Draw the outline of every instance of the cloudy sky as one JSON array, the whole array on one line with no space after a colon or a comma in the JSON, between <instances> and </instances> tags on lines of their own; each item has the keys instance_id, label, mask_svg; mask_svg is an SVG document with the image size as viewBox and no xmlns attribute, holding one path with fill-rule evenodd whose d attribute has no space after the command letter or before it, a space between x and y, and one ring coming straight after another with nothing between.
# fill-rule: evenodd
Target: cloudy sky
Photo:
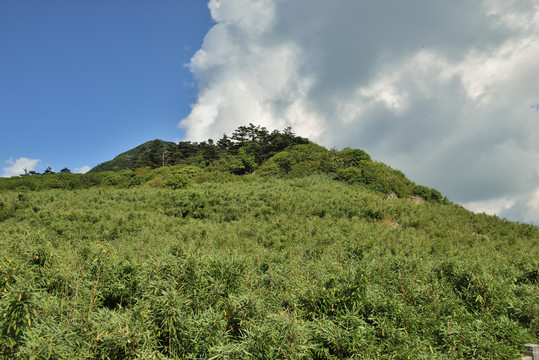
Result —
<instances>
[{"instance_id":1,"label":"cloudy sky","mask_svg":"<svg viewBox=\"0 0 539 360\"><path fill-rule=\"evenodd\" d=\"M539 65L539 3L535 0L376 1L324 0L294 1L270 0L211 0L208 5L215 24L205 37L203 45L190 62L190 68L199 83L198 98L189 116L180 122L188 137L199 140L218 136L248 122L259 123L270 128L291 126L299 133L327 147L360 147L375 158L403 171L416 182L437 188L451 199L473 209L539 224Z\"/></svg>"},{"instance_id":2,"label":"cloudy sky","mask_svg":"<svg viewBox=\"0 0 539 360\"><path fill-rule=\"evenodd\" d=\"M297 133L330 148L362 148L375 158L403 171L415 182L437 188L451 199L473 210L495 214L515 220L539 223L539 20L539 3L535 0L420 1L308 0L212 0L75 2L52 0L40 9L18 9L16 5L30 0L0 2L0 46L5 48L13 30L28 32L17 18L23 15L25 26L65 14L64 22L44 40L67 54L63 70L44 75L56 55L43 59L37 48L22 69L35 71L18 77L38 77L32 98L18 94L18 109L2 113L3 100L13 90L0 84L0 114L3 126L7 116L24 110L41 121L33 131L42 134L51 126L69 140L68 145L42 143L68 151L75 146L86 146L77 166L93 166L151 138L195 140L215 139L249 122L275 129L291 126ZM92 77L104 80L93 84L92 101L86 100L88 85L74 84L63 94L83 111L49 112L47 106L35 107L37 94L65 106L66 100L54 94L66 79L50 87L48 82L74 67L72 61L83 61L86 55L93 61L89 69L78 68L78 75L89 71ZM45 165L48 154L37 149L29 155L23 151L8 152L0 145L8 169L20 162L39 161ZM73 58L64 50L66 33L78 34L79 40L69 43L83 55ZM99 47L95 38L84 34L87 27L108 45ZM10 65L18 69L21 54L14 52ZM91 148L82 140L89 132L94 141ZM102 123L91 110L107 108L97 115L108 119ZM24 142L24 131L9 135ZM70 127L73 121L81 121L81 127ZM7 76L3 66L0 62L0 76ZM109 125L115 136L105 136ZM72 118L88 111L91 116ZM41 39L42 28L33 36ZM139 96L125 97L134 90ZM3 15L2 6L12 11ZM4 25L6 19L12 21L11 27ZM71 94L83 91L82 98ZM17 88L17 78L10 86Z\"/></svg>"}]
</instances>

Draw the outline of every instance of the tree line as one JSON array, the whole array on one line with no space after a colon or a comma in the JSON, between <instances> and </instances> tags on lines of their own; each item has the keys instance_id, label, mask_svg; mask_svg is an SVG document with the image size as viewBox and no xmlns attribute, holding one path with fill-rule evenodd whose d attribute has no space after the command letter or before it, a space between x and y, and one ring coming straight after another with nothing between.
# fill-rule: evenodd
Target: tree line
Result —
<instances>
[{"instance_id":1,"label":"tree line","mask_svg":"<svg viewBox=\"0 0 539 360\"><path fill-rule=\"evenodd\" d=\"M229 136L225 135L216 142L210 139L199 143L186 141L175 143L158 140L151 141L118 156L113 160L99 165L86 174L72 174L66 167L55 174L49 166L43 174L47 177L24 176L0 181L0 190L59 188L68 189L87 188L97 186L131 187L136 186L167 187L177 189L186 187L193 183L233 181L245 177L262 179L277 178L296 178L319 174L324 174L335 180L363 186L377 192L402 198L417 196L425 200L435 202L448 202L437 189L415 184L401 172L373 159L364 150L347 148L341 150L333 149L329 150L305 138L295 135L290 126L282 131L275 130L271 132L263 127L251 124L247 126L241 126Z\"/></svg>"},{"instance_id":2,"label":"tree line","mask_svg":"<svg viewBox=\"0 0 539 360\"><path fill-rule=\"evenodd\" d=\"M229 136L225 134L217 141L210 139L200 142L182 141L178 143L166 142L159 140L153 140L118 156L114 159L98 165L90 171L92 172L126 170L134 170L140 168L149 167L153 169L164 166L170 166L184 164L206 167L217 161L222 159L226 162L236 163L240 162L244 165L236 168L234 173L241 175L252 171L255 165L260 165L269 158L291 146L311 143L308 139L295 135L291 128L287 127L282 131L275 130L270 132L267 128L250 124L246 126L240 126Z\"/></svg>"},{"instance_id":3,"label":"tree line","mask_svg":"<svg viewBox=\"0 0 539 360\"><path fill-rule=\"evenodd\" d=\"M51 175L57 173L52 170L51 166L48 166L46 170L42 173L39 173L33 170L30 170L30 171L26 168L24 168L24 174L20 174L20 176L24 176L43 175ZM58 172L61 174L65 174L72 173L71 170L66 167L65 167Z\"/></svg>"}]
</instances>

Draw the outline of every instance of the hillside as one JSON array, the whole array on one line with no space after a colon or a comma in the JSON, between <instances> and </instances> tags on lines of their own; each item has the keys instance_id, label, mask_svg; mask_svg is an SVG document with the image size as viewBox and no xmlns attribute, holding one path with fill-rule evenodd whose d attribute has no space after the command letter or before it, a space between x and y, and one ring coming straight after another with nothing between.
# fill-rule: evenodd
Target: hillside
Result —
<instances>
[{"instance_id":1,"label":"hillside","mask_svg":"<svg viewBox=\"0 0 539 360\"><path fill-rule=\"evenodd\" d=\"M176 144L172 142L167 142L157 139L152 141L149 141L121 154L120 154L111 160L100 164L91 169L90 172L116 171L134 169L148 166L154 168L165 165L165 155L171 152L176 146Z\"/></svg>"},{"instance_id":2,"label":"hillside","mask_svg":"<svg viewBox=\"0 0 539 360\"><path fill-rule=\"evenodd\" d=\"M274 359L286 357L328 359L356 358L517 359L524 343L539 341L538 228L509 222L490 216L473 214L456 205L393 199L359 185L350 185L319 175L302 178L259 180L245 178L232 182L194 184L182 190L134 187L129 189L47 190L23 193L0 193L4 209L16 203L16 209L0 223L0 311L0 351L9 357L38 358L239 358Z\"/></svg>"},{"instance_id":3,"label":"hillside","mask_svg":"<svg viewBox=\"0 0 539 360\"><path fill-rule=\"evenodd\" d=\"M295 135L289 130L272 132L250 125L216 142L170 144L157 140L136 147L114 166L137 166L123 170L23 176L0 180L0 315L0 358L182 359L187 358L237 359L272 359L295 358L318 359L518 359L525 343L539 343L539 228L482 214L474 214L444 198L437 190L415 184L399 171L377 161L360 149L329 150ZM135 163L168 148L171 164Z\"/></svg>"}]
</instances>

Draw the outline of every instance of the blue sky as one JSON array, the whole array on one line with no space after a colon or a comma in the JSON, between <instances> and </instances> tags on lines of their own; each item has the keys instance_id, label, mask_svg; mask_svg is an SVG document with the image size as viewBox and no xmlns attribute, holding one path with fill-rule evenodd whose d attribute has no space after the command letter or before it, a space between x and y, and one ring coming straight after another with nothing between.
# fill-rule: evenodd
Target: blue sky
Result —
<instances>
[{"instance_id":1,"label":"blue sky","mask_svg":"<svg viewBox=\"0 0 539 360\"><path fill-rule=\"evenodd\" d=\"M184 133L176 124L189 114L190 106L196 99L196 84L190 71L185 66L200 47L205 35L213 23L206 2L202 0L46 0L2 0L0 6L0 169L11 166L18 158L39 159L35 170L41 172L49 165L57 171L66 166L72 170L86 166L92 167L144 142L157 138L172 141L183 138Z\"/></svg>"}]
</instances>

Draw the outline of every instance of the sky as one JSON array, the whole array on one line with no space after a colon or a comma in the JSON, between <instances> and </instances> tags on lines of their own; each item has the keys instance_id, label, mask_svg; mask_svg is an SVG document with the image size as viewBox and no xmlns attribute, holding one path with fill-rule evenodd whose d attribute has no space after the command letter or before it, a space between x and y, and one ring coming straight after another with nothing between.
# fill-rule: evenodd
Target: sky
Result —
<instances>
[{"instance_id":1,"label":"sky","mask_svg":"<svg viewBox=\"0 0 539 360\"><path fill-rule=\"evenodd\" d=\"M4 161L4 177L23 164L41 171L48 165L58 170L64 166L82 171L151 139L201 141L231 133L236 127L250 123L281 130L290 125L296 133L327 147L364 149L374 158L402 171L414 182L436 188L452 200L474 211L495 214L508 219L539 224L539 34L539 3L535 0L501 0L453 1L423 0L395 1L341 0L244 0L72 1L0 0L0 161Z\"/></svg>"},{"instance_id":2,"label":"sky","mask_svg":"<svg viewBox=\"0 0 539 360\"><path fill-rule=\"evenodd\" d=\"M196 99L197 90L195 80L186 65L201 45L205 35L213 24L206 1L200 0L0 0L0 177L20 174L25 167L42 173L50 165L54 172L66 167L74 171L85 171L147 141L159 138L168 141L184 138L184 131L177 127L177 123L189 114L190 106Z\"/></svg>"}]
</instances>

